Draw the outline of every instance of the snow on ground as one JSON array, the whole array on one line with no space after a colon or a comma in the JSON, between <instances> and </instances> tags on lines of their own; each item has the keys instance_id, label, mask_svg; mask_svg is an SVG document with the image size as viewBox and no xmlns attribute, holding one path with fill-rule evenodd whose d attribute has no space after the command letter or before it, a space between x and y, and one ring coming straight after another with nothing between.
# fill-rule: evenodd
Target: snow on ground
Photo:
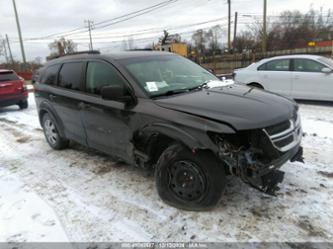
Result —
<instances>
[{"instance_id":1,"label":"snow on ground","mask_svg":"<svg viewBox=\"0 0 333 249\"><path fill-rule=\"evenodd\" d=\"M333 106L326 106L301 104L300 108L305 135L303 140L306 164L296 163L288 163L281 168L287 173L276 198L269 196L249 187L236 178L229 177L226 190L218 206L210 212L191 212L178 210L163 203L158 197L152 173L112 161L109 157L90 149L75 144L69 149L61 151L53 151L46 142L38 122L33 97L29 98L30 108L21 112L17 107L7 107L0 110L0 241L161 241L228 241L265 241L269 242L280 241L296 242L313 241L333 241Z\"/></svg>"}]
</instances>

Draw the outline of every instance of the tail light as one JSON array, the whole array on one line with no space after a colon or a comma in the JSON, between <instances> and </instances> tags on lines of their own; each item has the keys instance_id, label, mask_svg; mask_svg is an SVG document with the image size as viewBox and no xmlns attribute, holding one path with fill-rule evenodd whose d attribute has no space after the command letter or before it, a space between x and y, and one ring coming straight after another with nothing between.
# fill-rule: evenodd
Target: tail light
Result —
<instances>
[{"instance_id":1,"label":"tail light","mask_svg":"<svg viewBox=\"0 0 333 249\"><path fill-rule=\"evenodd\" d=\"M20 79L19 83L20 81L20 87L19 85L18 89L21 90L21 92L26 92L27 91L27 87L26 87L24 79L22 79L24 78Z\"/></svg>"},{"instance_id":2,"label":"tail light","mask_svg":"<svg viewBox=\"0 0 333 249\"><path fill-rule=\"evenodd\" d=\"M26 92L28 90L25 84L24 86L23 84L22 88L22 92Z\"/></svg>"}]
</instances>

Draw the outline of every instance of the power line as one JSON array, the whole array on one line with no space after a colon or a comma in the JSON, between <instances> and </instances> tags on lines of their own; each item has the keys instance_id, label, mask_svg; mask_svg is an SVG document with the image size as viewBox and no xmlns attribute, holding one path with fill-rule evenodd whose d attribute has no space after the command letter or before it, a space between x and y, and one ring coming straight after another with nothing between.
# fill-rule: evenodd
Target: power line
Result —
<instances>
[{"instance_id":1,"label":"power line","mask_svg":"<svg viewBox=\"0 0 333 249\"><path fill-rule=\"evenodd\" d=\"M96 25L104 24L105 23L114 21L131 15L136 14L140 12L154 8L161 6L165 7L164 6L166 3L167 5L174 2L179 1L177 0L166 0L168 1L164 1L154 5L148 7L143 9L126 14L118 17L106 20L96 23Z\"/></svg>"},{"instance_id":2,"label":"power line","mask_svg":"<svg viewBox=\"0 0 333 249\"><path fill-rule=\"evenodd\" d=\"M145 38L134 38L133 41L150 41L159 37L155 36L151 36L153 37ZM195 32L198 30L194 30L190 31L180 32L178 34L182 35L186 34L190 34ZM104 43L120 43L123 41L121 40L117 41L108 41ZM111 48L109 45L108 47L103 47L98 49L106 49ZM208 27L201 30L206 30L212 27ZM226 27L227 25L228 24L223 25Z\"/></svg>"},{"instance_id":3,"label":"power line","mask_svg":"<svg viewBox=\"0 0 333 249\"><path fill-rule=\"evenodd\" d=\"M225 20L227 18L218 18L216 19L212 19L207 21L189 24L176 26L172 27L166 27L147 29L141 30L135 33L123 34L118 33L118 35L113 33L113 35L111 32L109 37L108 33L100 34L103 36L101 37L115 38L119 38L130 37L134 35L150 34L153 33L160 32L164 30L171 30L180 29L197 26L207 24ZM93 36L96 37L100 37L97 35ZM74 39L79 37L73 37L73 39Z\"/></svg>"},{"instance_id":4,"label":"power line","mask_svg":"<svg viewBox=\"0 0 333 249\"><path fill-rule=\"evenodd\" d=\"M125 21L147 13L151 12L175 2L180 1L178 0L167 0L151 6L123 15L107 20L96 23L95 26L98 26L105 23L115 21L120 19L125 18L125 19L98 27L95 28L101 28ZM60 36L67 36L75 34L87 32L88 30L85 29L85 27L79 27L81 28L76 28L72 30L66 32L62 32L50 34L42 37L32 38L28 39L30 40L34 40L45 39L50 38L55 36L59 37Z\"/></svg>"},{"instance_id":5,"label":"power line","mask_svg":"<svg viewBox=\"0 0 333 249\"><path fill-rule=\"evenodd\" d=\"M94 35L94 40L105 39L110 39L123 38L136 36L141 35L146 35L158 33L163 31L164 30L176 30L188 28L207 24L214 23L225 20L227 18L225 17L221 18L213 19L207 21L189 24L176 26L172 27L164 27L151 29L147 29L139 31L140 32L126 34L122 35L116 35L112 34L108 35L108 34ZM87 40L87 38L83 37L74 37L72 38L74 41L83 40Z\"/></svg>"},{"instance_id":6,"label":"power line","mask_svg":"<svg viewBox=\"0 0 333 249\"><path fill-rule=\"evenodd\" d=\"M127 18L119 20L119 21L112 22L104 25L98 26L97 23L95 29L100 29L114 25L134 18L151 12L168 5L171 3L174 3L178 1L179 0L172 0L168 1L168 3L161 6L157 7L156 8L145 11L132 16L127 17ZM78 33L82 33L87 31L83 31L81 32L76 32Z\"/></svg>"}]
</instances>

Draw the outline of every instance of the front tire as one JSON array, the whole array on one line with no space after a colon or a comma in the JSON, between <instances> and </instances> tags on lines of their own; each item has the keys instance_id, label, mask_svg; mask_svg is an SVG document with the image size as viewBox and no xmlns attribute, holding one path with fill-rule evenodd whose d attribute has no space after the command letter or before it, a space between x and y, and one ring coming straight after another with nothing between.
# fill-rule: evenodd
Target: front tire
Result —
<instances>
[{"instance_id":1,"label":"front tire","mask_svg":"<svg viewBox=\"0 0 333 249\"><path fill-rule=\"evenodd\" d=\"M27 109L28 107L28 102L26 99L25 101L21 101L18 105L21 110L23 109Z\"/></svg>"},{"instance_id":2,"label":"front tire","mask_svg":"<svg viewBox=\"0 0 333 249\"><path fill-rule=\"evenodd\" d=\"M182 209L195 211L206 210L215 206L219 200L225 187L226 182L224 168L222 164L218 162L215 156L211 153L204 151L198 153L194 155L189 149L179 144L174 144L167 148L160 157L157 163L155 171L155 175L157 190L162 200L172 206Z\"/></svg>"},{"instance_id":3,"label":"front tire","mask_svg":"<svg viewBox=\"0 0 333 249\"><path fill-rule=\"evenodd\" d=\"M42 124L44 132L45 137L50 147L56 150L59 150L67 148L69 144L69 140L66 139L62 137L61 136L58 131L59 126L56 122L48 113L44 114L42 120Z\"/></svg>"}]
</instances>

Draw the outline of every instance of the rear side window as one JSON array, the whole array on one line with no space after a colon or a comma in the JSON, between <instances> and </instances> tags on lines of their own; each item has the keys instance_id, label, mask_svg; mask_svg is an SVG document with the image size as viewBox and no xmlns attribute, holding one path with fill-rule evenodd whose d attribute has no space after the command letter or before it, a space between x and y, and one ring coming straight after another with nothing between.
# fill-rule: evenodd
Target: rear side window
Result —
<instances>
[{"instance_id":1,"label":"rear side window","mask_svg":"<svg viewBox=\"0 0 333 249\"><path fill-rule=\"evenodd\" d=\"M58 85L61 87L73 90L81 90L81 85L82 73L83 63L79 62L72 62L68 63L64 63L59 73Z\"/></svg>"},{"instance_id":2,"label":"rear side window","mask_svg":"<svg viewBox=\"0 0 333 249\"><path fill-rule=\"evenodd\" d=\"M290 60L288 59L284 59L280 60L276 60L268 62L262 65L257 69L260 71L289 71L290 69Z\"/></svg>"},{"instance_id":3,"label":"rear side window","mask_svg":"<svg viewBox=\"0 0 333 249\"><path fill-rule=\"evenodd\" d=\"M56 85L57 75L59 71L60 65L61 64L56 64L58 65L53 65L48 67L45 71L42 77L41 82L41 83L49 85ZM38 74L38 72L35 73Z\"/></svg>"},{"instance_id":4,"label":"rear side window","mask_svg":"<svg viewBox=\"0 0 333 249\"><path fill-rule=\"evenodd\" d=\"M312 60L306 59L295 59L294 62L294 71L303 72L321 72L321 71L325 66L322 64L318 62Z\"/></svg>"},{"instance_id":5,"label":"rear side window","mask_svg":"<svg viewBox=\"0 0 333 249\"><path fill-rule=\"evenodd\" d=\"M89 62L88 65L87 69L86 82L86 91L93 94L100 94L101 90L102 87L107 86L114 85L118 85L125 88L125 84L123 80L119 75L116 69L110 65L104 63L98 62Z\"/></svg>"},{"instance_id":6,"label":"rear side window","mask_svg":"<svg viewBox=\"0 0 333 249\"><path fill-rule=\"evenodd\" d=\"M8 81L19 80L19 79L16 73L12 71L6 71L4 72L0 72L0 82L3 81Z\"/></svg>"}]
</instances>

